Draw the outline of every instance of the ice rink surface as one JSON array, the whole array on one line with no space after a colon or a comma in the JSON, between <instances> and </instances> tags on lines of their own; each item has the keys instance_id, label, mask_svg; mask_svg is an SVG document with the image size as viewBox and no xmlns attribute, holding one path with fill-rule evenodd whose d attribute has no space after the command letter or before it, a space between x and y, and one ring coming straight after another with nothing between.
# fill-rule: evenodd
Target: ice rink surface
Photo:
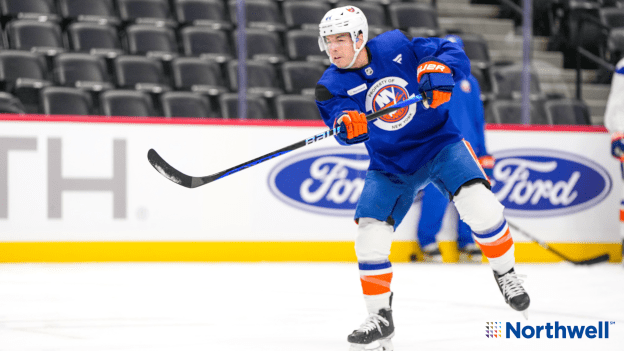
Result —
<instances>
[{"instance_id":1,"label":"ice rink surface","mask_svg":"<svg viewBox=\"0 0 624 351\"><path fill-rule=\"evenodd\" d=\"M265 263L259 264L162 263L131 264L0 264L0 351L147 351L185 351L206 350L229 351L348 351L346 336L361 323L366 316L356 264ZM395 264L392 286L395 296L393 308L396 327L395 350L489 350L556 351L589 350L624 350L624 266L617 264L603 264L590 267L576 267L568 264L534 265L517 265L517 272L528 276L524 284L532 299L528 322L504 303L488 265L414 264ZM546 339L543 333L541 339L490 339L485 336L486 321L536 326L557 322L564 325L596 325L600 321L611 321L609 339Z\"/></svg>"}]
</instances>

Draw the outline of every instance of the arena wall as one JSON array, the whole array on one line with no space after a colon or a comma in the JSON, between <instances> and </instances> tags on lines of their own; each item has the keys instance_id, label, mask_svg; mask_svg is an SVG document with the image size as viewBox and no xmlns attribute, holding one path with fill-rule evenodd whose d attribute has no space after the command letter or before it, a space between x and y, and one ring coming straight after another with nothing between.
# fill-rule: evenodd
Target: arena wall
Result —
<instances>
[{"instance_id":1,"label":"arena wall","mask_svg":"<svg viewBox=\"0 0 624 351\"><path fill-rule=\"evenodd\" d=\"M147 161L147 151L153 148L174 167L189 175L200 176L212 174L322 132L326 129L321 122L200 120L185 119L2 115L0 127L0 262L189 261L224 262L299 261L355 261L353 242L356 226L352 219L367 164L366 152L362 146L341 147L333 139L321 141L195 189L184 188L162 177ZM489 125L486 134L489 150L498 160L494 190L505 205L508 220L578 260L603 252L611 253L613 262L619 261L620 242L618 217L622 183L619 163L610 156L610 139L605 129L598 127L547 127ZM418 249L414 241L419 205L417 202L395 234L391 259L395 262L407 262L411 253ZM557 262L556 257L513 230L518 262ZM445 261L452 262L458 258L452 242L457 214L449 207L439 239L442 243Z\"/></svg>"}]
</instances>

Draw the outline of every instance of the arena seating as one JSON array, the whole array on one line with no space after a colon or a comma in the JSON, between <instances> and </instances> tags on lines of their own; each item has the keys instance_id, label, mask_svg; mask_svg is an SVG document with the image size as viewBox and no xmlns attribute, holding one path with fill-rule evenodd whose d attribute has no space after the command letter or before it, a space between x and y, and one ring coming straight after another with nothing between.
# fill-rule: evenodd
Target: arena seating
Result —
<instances>
[{"instance_id":1,"label":"arena seating","mask_svg":"<svg viewBox=\"0 0 624 351\"><path fill-rule=\"evenodd\" d=\"M140 116L237 118L238 98L238 28L235 0L0 0L1 37L0 42L0 112L121 116ZM491 38L465 25L449 29L448 18L441 18L434 1L420 0L246 0L248 118L287 119L321 119L314 107L314 87L329 63L327 55L318 49L318 23L323 14L333 7L353 4L360 7L368 17L370 38L397 27L413 36L429 37L455 33L461 35L472 63L472 72L480 83L488 121L499 123L518 123L519 66L492 58ZM532 89L533 124L590 124L588 108L583 102L571 99L569 95L554 96L540 89L540 77L535 73ZM623 50L624 0L596 0L598 20L611 28L608 44L594 43L603 50L594 51L601 55L622 55ZM497 0L465 0L466 5L487 3L500 6ZM572 23L566 22L571 35L576 35ZM437 0L438 6L448 5L449 1ZM501 10L501 17L510 14ZM584 41L595 40L585 36Z\"/></svg>"}]
</instances>

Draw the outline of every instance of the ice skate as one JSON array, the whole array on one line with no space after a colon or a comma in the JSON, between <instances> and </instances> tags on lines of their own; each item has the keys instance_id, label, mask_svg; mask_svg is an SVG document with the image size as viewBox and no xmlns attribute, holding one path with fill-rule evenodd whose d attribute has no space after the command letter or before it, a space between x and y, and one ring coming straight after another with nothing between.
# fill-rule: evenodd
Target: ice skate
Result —
<instances>
[{"instance_id":1,"label":"ice skate","mask_svg":"<svg viewBox=\"0 0 624 351\"><path fill-rule=\"evenodd\" d=\"M530 304L530 300L529 296L521 284L523 281L518 278L526 276L517 275L513 267L509 271L501 275L494 271L495 279L504 298L505 302L509 304L511 308L522 313L525 318L528 319L528 308Z\"/></svg>"},{"instance_id":2,"label":"ice skate","mask_svg":"<svg viewBox=\"0 0 624 351\"><path fill-rule=\"evenodd\" d=\"M482 251L480 249L476 244L469 244L464 247L458 250L459 252L459 263L481 263L483 259Z\"/></svg>"},{"instance_id":3,"label":"ice skate","mask_svg":"<svg viewBox=\"0 0 624 351\"><path fill-rule=\"evenodd\" d=\"M394 350L391 339L394 335L394 327L391 309L382 309L376 314L371 314L367 317L362 325L358 329L353 331L348 337L348 341L351 345L349 351L392 351Z\"/></svg>"},{"instance_id":4,"label":"ice skate","mask_svg":"<svg viewBox=\"0 0 624 351\"><path fill-rule=\"evenodd\" d=\"M430 263L442 263L443 259L440 251L437 245L437 243L433 243L428 245L427 245L422 249L423 255L423 262Z\"/></svg>"}]
</instances>

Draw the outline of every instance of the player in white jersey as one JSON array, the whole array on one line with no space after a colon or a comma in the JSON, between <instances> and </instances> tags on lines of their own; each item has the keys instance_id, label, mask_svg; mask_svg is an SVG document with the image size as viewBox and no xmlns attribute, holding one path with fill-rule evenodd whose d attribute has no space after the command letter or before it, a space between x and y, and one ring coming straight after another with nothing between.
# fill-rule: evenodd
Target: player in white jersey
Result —
<instances>
[{"instance_id":1,"label":"player in white jersey","mask_svg":"<svg viewBox=\"0 0 624 351\"><path fill-rule=\"evenodd\" d=\"M612 79L610 94L607 103L605 114L605 126L612 134L611 140L612 144L611 151L613 156L620 161L620 165L622 173L622 178L624 181L624 58L617 63L615 72ZM619 214L620 222L620 232L622 239L622 255L624 259L624 193L622 195Z\"/></svg>"},{"instance_id":2,"label":"player in white jersey","mask_svg":"<svg viewBox=\"0 0 624 351\"><path fill-rule=\"evenodd\" d=\"M339 126L340 130L336 137L340 144L349 145L365 142L371 161L355 215L358 226L355 246L364 298L370 317L347 337L352 350L363 350L374 342L381 344L376 350L391 351L394 332L391 289L392 267L389 258L393 230L401 223L419 189L431 183L454 202L462 220L471 227L475 239L490 262L497 283L506 303L516 310L526 313L531 301L515 272L514 244L503 214L503 207L489 189L489 183L470 145L463 139L444 104L450 100L454 84L470 73L470 62L461 48L447 40L436 38L413 38L398 30L386 32L369 41L367 20L361 10L352 5L329 10L319 25L319 45L328 55L332 64L321 77L316 88L316 102L324 122L329 126ZM424 95L423 103L406 107L369 123L364 114L374 112L420 93Z\"/></svg>"}]
</instances>

